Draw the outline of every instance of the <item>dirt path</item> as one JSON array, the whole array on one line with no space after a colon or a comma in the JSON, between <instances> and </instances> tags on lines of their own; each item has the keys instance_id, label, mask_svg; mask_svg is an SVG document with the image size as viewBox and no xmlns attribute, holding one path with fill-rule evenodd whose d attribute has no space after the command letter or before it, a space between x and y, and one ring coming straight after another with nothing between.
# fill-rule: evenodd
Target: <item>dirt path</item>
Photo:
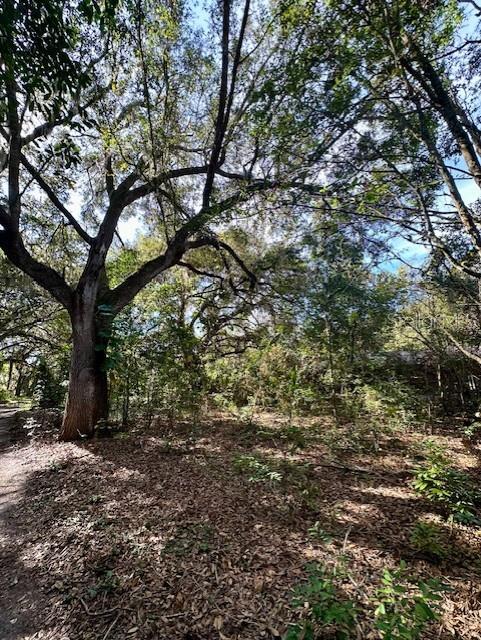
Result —
<instances>
[{"instance_id":1,"label":"dirt path","mask_svg":"<svg viewBox=\"0 0 481 640\"><path fill-rule=\"evenodd\" d=\"M24 583L21 576L16 573L12 574L7 564L14 564L11 555L11 541L17 537L18 528L16 510L21 501L28 474L28 468L19 449L10 446L12 442L11 437L19 407L0 408L0 554L5 565L0 571L0 583L3 592L2 605L0 609L0 639L5 640L16 640L22 637L28 620L28 613L25 606L21 604L22 600L31 595L32 585Z\"/></svg>"},{"instance_id":2,"label":"dirt path","mask_svg":"<svg viewBox=\"0 0 481 640\"><path fill-rule=\"evenodd\" d=\"M11 431L15 421L15 416L19 411L19 407L7 408L0 408L0 516L0 524L2 519L2 514L12 505L18 501L24 481L25 472L18 458L18 454L14 451L8 452L7 450L10 443Z\"/></svg>"}]
</instances>

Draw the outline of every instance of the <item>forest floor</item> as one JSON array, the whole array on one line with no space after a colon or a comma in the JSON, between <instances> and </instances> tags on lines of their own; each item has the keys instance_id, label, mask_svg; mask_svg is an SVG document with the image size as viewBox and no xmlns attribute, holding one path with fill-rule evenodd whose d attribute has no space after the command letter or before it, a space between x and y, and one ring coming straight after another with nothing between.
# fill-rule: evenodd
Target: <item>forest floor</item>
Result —
<instances>
[{"instance_id":1,"label":"forest floor","mask_svg":"<svg viewBox=\"0 0 481 640\"><path fill-rule=\"evenodd\" d=\"M421 442L428 436L418 433L388 433L371 440L366 432L356 435L354 426L335 427L330 419L296 420L296 427L287 427L284 419L266 414L247 424L217 414L195 425L179 424L174 428L160 423L109 438L73 444L55 442L56 429L47 421L40 425L38 414L18 414L29 419L19 438L0 453L0 484L3 490L0 535L0 637L4 640L36 639L69 640L159 639L164 640L254 640L280 638L291 624L307 613L292 607L292 590L306 579L307 563L344 564L343 594L360 602L355 638L380 638L372 629L372 594L380 586L383 569L397 567L402 558L412 578L439 578L451 588L443 597L443 616L422 637L481 639L481 528L450 524L412 490L411 479ZM413 549L410 537L417 520L438 523L450 552L446 558L436 562ZM455 465L469 472L478 482L481 477L479 449L469 446L447 429L429 436L443 446Z\"/></svg>"}]
</instances>

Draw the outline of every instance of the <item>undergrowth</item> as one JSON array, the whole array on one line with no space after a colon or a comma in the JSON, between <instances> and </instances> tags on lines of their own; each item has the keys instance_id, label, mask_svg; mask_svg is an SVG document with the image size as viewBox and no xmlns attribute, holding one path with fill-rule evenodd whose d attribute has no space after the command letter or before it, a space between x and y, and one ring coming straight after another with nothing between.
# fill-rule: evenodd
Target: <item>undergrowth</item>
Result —
<instances>
[{"instance_id":1,"label":"undergrowth","mask_svg":"<svg viewBox=\"0 0 481 640\"><path fill-rule=\"evenodd\" d=\"M345 558L340 557L332 569L320 564L311 564L307 566L307 581L295 589L291 605L302 612L300 621L292 625L284 636L284 640L314 640L318 638L334 637L339 640L346 640L359 637L359 626L362 611L367 620L363 625L369 626L369 637L376 637L382 640L420 640L427 626L439 619L442 594L448 588L437 579L419 580L409 575L403 561L395 570L385 569L380 578L380 584L372 594L360 594L357 590L354 597L347 597L344 592L350 576L346 566Z\"/></svg>"},{"instance_id":2,"label":"undergrowth","mask_svg":"<svg viewBox=\"0 0 481 640\"><path fill-rule=\"evenodd\" d=\"M447 516L449 520L465 524L481 524L476 509L481 506L481 493L474 485L469 475L451 466L449 460L441 448L429 440L425 445L427 451L425 463L418 466L414 476L413 486L417 493L426 498L431 502L440 506Z\"/></svg>"}]
</instances>

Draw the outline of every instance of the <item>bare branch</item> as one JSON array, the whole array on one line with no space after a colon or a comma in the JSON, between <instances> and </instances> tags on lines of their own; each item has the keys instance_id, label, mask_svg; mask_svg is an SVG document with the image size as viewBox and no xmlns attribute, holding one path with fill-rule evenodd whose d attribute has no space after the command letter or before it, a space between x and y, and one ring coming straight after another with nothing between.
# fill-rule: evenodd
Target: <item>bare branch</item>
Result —
<instances>
[{"instance_id":1,"label":"bare branch","mask_svg":"<svg viewBox=\"0 0 481 640\"><path fill-rule=\"evenodd\" d=\"M62 213L69 223L76 231L81 238L88 244L92 244L93 239L83 228L80 224L59 199L52 189L36 169L27 159L24 154L21 154L21 162L34 179L58 210Z\"/></svg>"},{"instance_id":2,"label":"bare branch","mask_svg":"<svg viewBox=\"0 0 481 640\"><path fill-rule=\"evenodd\" d=\"M230 0L223 0L222 52L222 58L221 77L218 101L218 109L215 127L214 141L207 170L207 174L202 199L202 209L208 208L214 182L215 172L221 152L225 133L226 117L226 109L228 97L228 81L229 47L230 15Z\"/></svg>"}]
</instances>

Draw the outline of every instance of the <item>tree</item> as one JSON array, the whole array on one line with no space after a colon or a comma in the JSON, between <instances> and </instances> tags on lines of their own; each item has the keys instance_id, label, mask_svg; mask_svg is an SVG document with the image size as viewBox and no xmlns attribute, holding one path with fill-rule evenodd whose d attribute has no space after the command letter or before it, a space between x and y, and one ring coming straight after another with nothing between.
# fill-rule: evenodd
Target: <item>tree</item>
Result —
<instances>
[{"instance_id":1,"label":"tree","mask_svg":"<svg viewBox=\"0 0 481 640\"><path fill-rule=\"evenodd\" d=\"M479 12L472 10L476 3L446 1L433 3L420 1L409 2L401 0L392 4L383 2L342 3L336 10L339 28L335 36L337 46L360 53L348 76L362 90L370 93L374 104L366 118L364 127L353 129L359 145L353 161L362 164L365 178L357 183L350 200L343 200L339 207L353 215L394 225L399 235L409 242L430 247L434 264L441 262L446 271L479 289L481 278L481 230L479 220L479 206L476 201L481 185L481 131L479 127L479 76L477 72L481 42L478 38Z\"/></svg>"},{"instance_id":2,"label":"tree","mask_svg":"<svg viewBox=\"0 0 481 640\"><path fill-rule=\"evenodd\" d=\"M2 304L0 308L0 375L3 370L1 394L29 395L36 376L36 369L42 359L48 357L50 363L55 362L55 369L59 360L65 360L65 341L68 337L68 318L64 310L27 276L19 273L6 259L0 256L0 285Z\"/></svg>"},{"instance_id":3,"label":"tree","mask_svg":"<svg viewBox=\"0 0 481 640\"><path fill-rule=\"evenodd\" d=\"M141 0L119 4L116 0L71 2L23 0L6 0L2 7L0 43L2 92L0 107L4 145L1 156L3 197L0 209L0 248L11 262L43 288L69 313L72 330L72 352L68 398L61 434L63 440L89 435L108 412L106 357L113 319L147 284L172 267L183 263L185 254L209 246L242 268L251 287L256 279L239 255L215 233L234 219L252 216L260 207L286 206L296 194L318 194L317 177L331 150L349 127L322 104L333 99L332 85L324 86L334 63L318 36L321 9L309 2L255 3L230 0L215 1L200 15L194 15L188 3ZM112 246L117 242L119 220L143 218L143 224L162 239L163 250L127 275L123 281L111 287L106 267ZM49 243L60 230L64 240L61 249ZM362 108L358 106L350 111L350 122Z\"/></svg>"}]
</instances>

